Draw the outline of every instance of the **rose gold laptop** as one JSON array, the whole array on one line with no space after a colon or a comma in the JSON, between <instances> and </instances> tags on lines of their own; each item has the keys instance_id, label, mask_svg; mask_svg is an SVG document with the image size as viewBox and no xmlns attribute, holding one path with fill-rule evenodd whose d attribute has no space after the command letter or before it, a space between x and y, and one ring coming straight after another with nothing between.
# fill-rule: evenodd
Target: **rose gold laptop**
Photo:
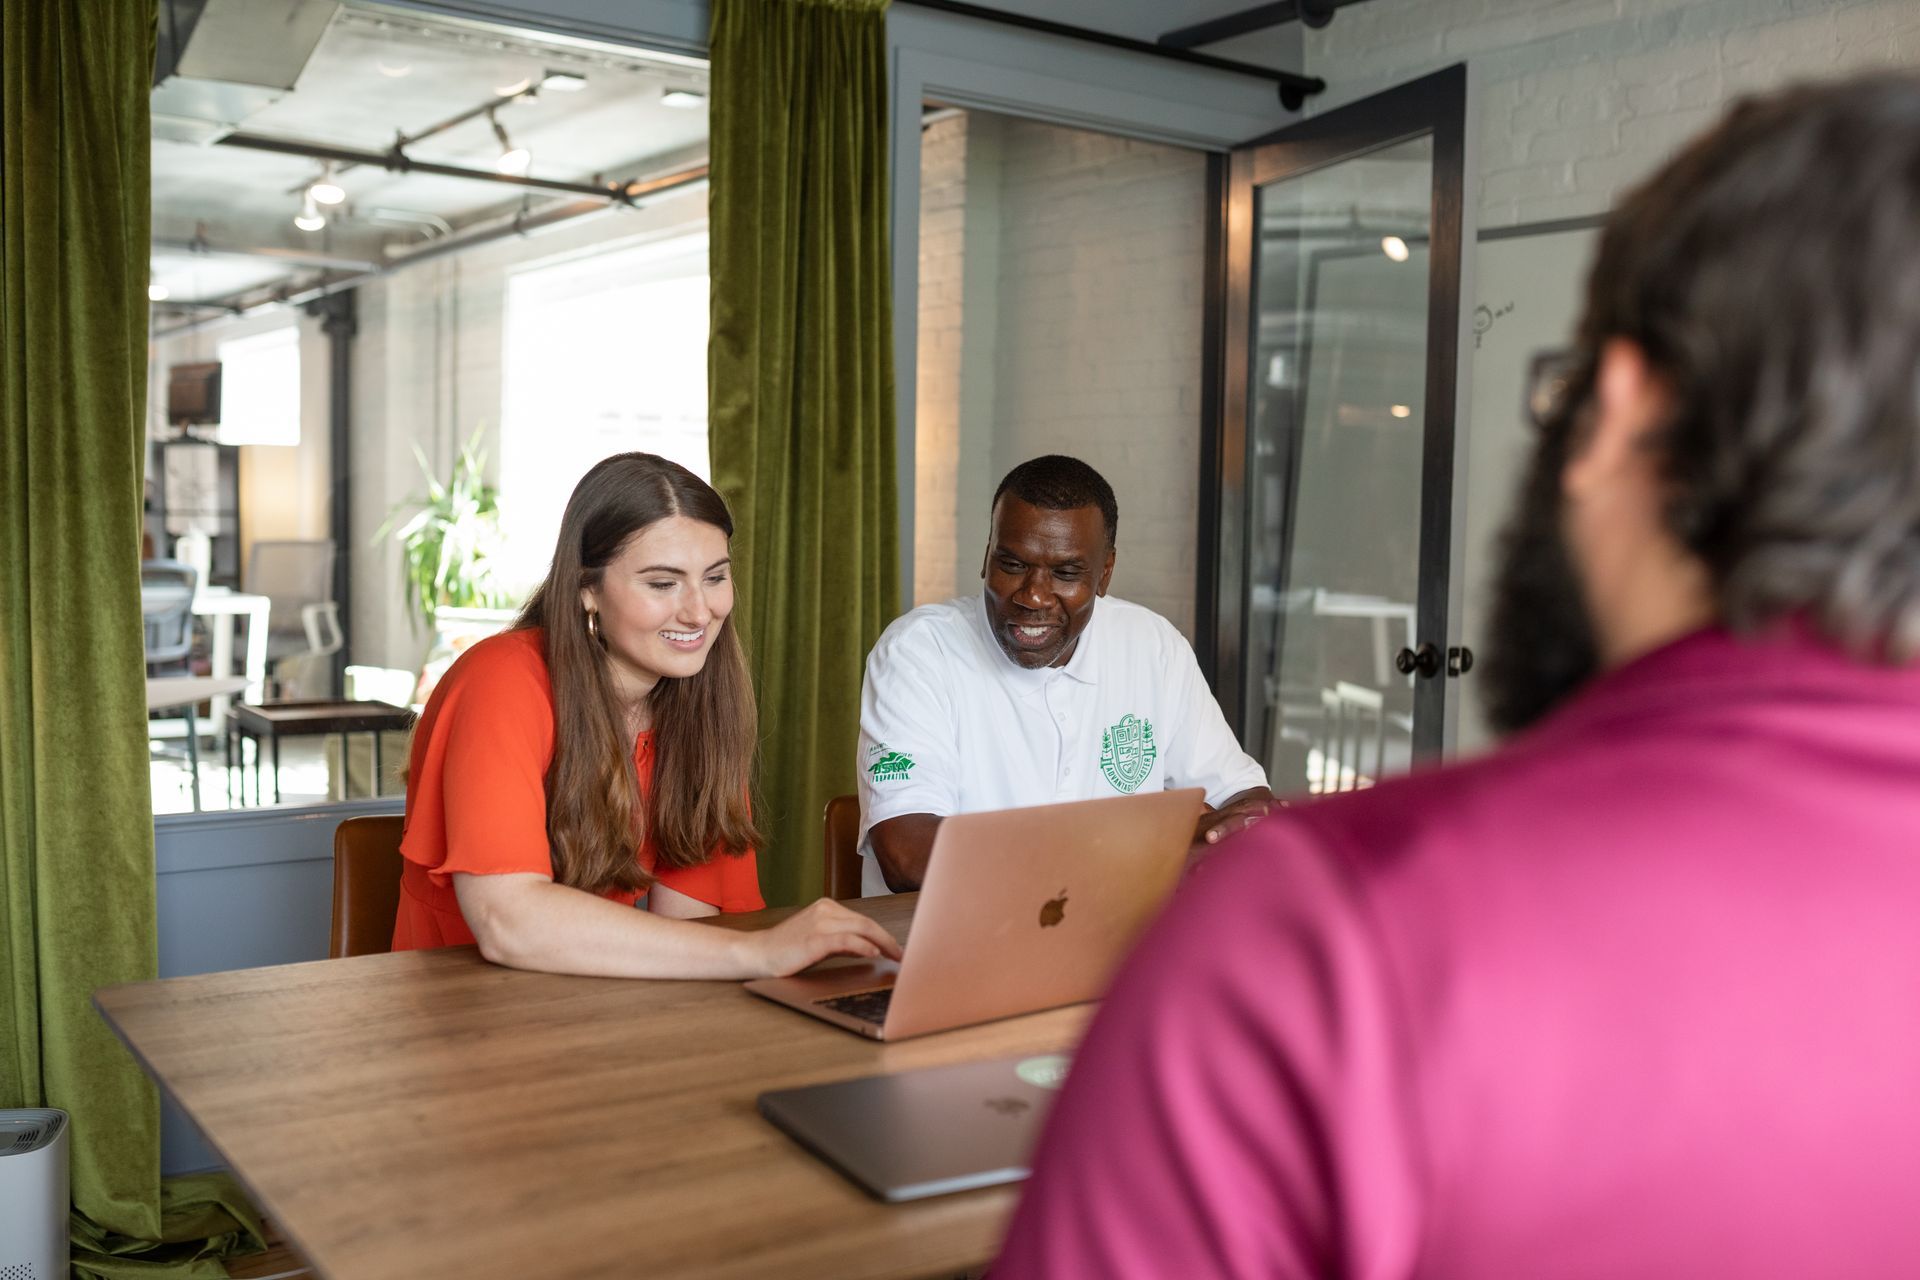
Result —
<instances>
[{"instance_id":1,"label":"rose gold laptop","mask_svg":"<svg viewBox=\"0 0 1920 1280\"><path fill-rule=\"evenodd\" d=\"M1133 940L1162 904L1179 878L1203 803L1202 790L1186 790L954 816L939 824L902 962L826 962L793 977L750 981L746 990L871 1038L893 1040L1098 998Z\"/></svg>"}]
</instances>

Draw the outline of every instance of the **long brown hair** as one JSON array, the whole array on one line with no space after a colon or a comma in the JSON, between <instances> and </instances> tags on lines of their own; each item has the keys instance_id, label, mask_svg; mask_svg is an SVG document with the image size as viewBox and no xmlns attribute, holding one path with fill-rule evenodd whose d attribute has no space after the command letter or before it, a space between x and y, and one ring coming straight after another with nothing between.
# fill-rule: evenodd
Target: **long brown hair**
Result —
<instances>
[{"instance_id":1,"label":"long brown hair","mask_svg":"<svg viewBox=\"0 0 1920 1280\"><path fill-rule=\"evenodd\" d=\"M605 648L589 631L580 589L599 586L606 566L637 533L661 519L680 515L719 527L731 538L734 523L721 496L687 468L655 455L636 452L614 455L595 465L577 485L567 505L549 573L527 602L514 629L541 628L553 692L556 748L546 778L547 822L555 882L595 892L645 889L654 881L637 862L636 850L650 834L661 865L678 868L706 863L716 848L737 855L761 842L750 813L749 790L757 736L756 708L745 658L734 627L722 622L700 673L683 679L661 678L647 697L655 743L651 787L642 795Z\"/></svg>"}]
</instances>

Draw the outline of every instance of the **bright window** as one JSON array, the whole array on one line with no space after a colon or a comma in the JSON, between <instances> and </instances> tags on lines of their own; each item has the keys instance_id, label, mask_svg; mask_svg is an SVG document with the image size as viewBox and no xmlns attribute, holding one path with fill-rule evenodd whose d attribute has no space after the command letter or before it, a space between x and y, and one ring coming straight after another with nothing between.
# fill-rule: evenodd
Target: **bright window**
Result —
<instances>
[{"instance_id":1,"label":"bright window","mask_svg":"<svg viewBox=\"0 0 1920 1280\"><path fill-rule=\"evenodd\" d=\"M503 531L507 537L502 574L512 588L529 587L546 573L567 499L581 476L604 456L641 449L677 461L705 479L709 473L706 382L708 318L707 237L702 233L648 245L598 253L520 272L508 282L505 313L504 401L499 475Z\"/></svg>"},{"instance_id":2,"label":"bright window","mask_svg":"<svg viewBox=\"0 0 1920 1280\"><path fill-rule=\"evenodd\" d=\"M300 444L300 358L298 325L292 325L222 343L217 347L221 370L221 420L214 435L222 444L294 446Z\"/></svg>"}]
</instances>

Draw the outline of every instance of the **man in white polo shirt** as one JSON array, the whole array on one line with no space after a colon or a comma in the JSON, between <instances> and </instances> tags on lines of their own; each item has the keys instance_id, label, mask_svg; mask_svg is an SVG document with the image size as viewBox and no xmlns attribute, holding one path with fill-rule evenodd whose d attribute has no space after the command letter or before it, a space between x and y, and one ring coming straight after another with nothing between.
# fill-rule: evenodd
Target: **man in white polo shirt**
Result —
<instances>
[{"instance_id":1,"label":"man in white polo shirt","mask_svg":"<svg viewBox=\"0 0 1920 1280\"><path fill-rule=\"evenodd\" d=\"M1194 834L1196 845L1209 843L1262 817L1273 802L1264 773L1234 740L1184 638L1163 617L1106 594L1115 563L1117 505L1111 488L1092 466L1054 454L1015 467L996 489L981 594L917 608L890 625L867 658L858 759L864 893L904 891L920 886L937 825L945 816L1190 786L1204 787L1209 806Z\"/></svg>"}]
</instances>

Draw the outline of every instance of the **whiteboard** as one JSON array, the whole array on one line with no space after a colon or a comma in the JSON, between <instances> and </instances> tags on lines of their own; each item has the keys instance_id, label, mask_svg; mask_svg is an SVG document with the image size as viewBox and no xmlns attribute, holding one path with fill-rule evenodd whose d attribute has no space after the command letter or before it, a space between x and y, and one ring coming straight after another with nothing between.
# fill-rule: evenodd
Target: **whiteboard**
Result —
<instances>
[{"instance_id":1,"label":"whiteboard","mask_svg":"<svg viewBox=\"0 0 1920 1280\"><path fill-rule=\"evenodd\" d=\"M1533 442L1533 431L1523 412L1526 371L1536 352L1569 346L1579 316L1588 267L1598 238L1597 227L1482 239L1476 246L1476 282L1468 452L1461 637L1477 656L1487 653L1486 618L1491 605L1491 582L1498 563L1496 541L1515 500ZM1482 752L1495 740L1483 717L1478 685L1470 676L1464 683L1456 748L1462 756Z\"/></svg>"}]
</instances>

